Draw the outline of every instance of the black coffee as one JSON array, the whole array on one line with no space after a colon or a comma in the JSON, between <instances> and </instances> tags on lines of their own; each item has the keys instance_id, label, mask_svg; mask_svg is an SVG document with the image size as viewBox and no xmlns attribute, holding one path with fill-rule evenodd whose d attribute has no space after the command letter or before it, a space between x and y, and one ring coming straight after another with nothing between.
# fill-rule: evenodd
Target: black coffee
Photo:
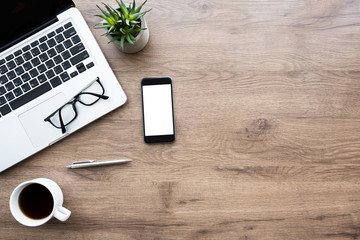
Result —
<instances>
[{"instance_id":1,"label":"black coffee","mask_svg":"<svg viewBox=\"0 0 360 240\"><path fill-rule=\"evenodd\" d=\"M22 212L28 217L34 219L40 219L45 218L50 215L53 209L54 202L52 196L50 192L47 188L40 184L35 183L29 185L24 188L20 194L19 199L19 205Z\"/></svg>"}]
</instances>

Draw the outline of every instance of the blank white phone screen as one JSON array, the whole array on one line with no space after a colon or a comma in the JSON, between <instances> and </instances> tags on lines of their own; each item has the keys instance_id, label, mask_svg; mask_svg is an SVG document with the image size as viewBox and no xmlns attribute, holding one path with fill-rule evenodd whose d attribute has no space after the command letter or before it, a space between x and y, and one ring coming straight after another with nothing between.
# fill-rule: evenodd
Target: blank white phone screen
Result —
<instances>
[{"instance_id":1,"label":"blank white phone screen","mask_svg":"<svg viewBox=\"0 0 360 240\"><path fill-rule=\"evenodd\" d=\"M161 84L157 85L143 85L143 98L144 118L145 132L145 136L168 135L174 134L173 125L173 114L171 92L171 84Z\"/></svg>"}]
</instances>

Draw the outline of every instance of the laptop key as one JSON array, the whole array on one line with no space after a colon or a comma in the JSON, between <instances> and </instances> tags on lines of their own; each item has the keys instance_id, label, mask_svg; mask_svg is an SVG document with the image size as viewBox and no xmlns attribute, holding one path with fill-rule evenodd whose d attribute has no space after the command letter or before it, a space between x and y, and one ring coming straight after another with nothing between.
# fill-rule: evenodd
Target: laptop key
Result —
<instances>
[{"instance_id":1,"label":"laptop key","mask_svg":"<svg viewBox=\"0 0 360 240\"><path fill-rule=\"evenodd\" d=\"M6 103L6 100L4 96L1 96L0 99L0 106Z\"/></svg>"},{"instance_id":2,"label":"laptop key","mask_svg":"<svg viewBox=\"0 0 360 240\"><path fill-rule=\"evenodd\" d=\"M72 42L75 44L79 42L80 42L80 37L77 35L75 35L75 36L71 38Z\"/></svg>"},{"instance_id":3,"label":"laptop key","mask_svg":"<svg viewBox=\"0 0 360 240\"><path fill-rule=\"evenodd\" d=\"M72 24L73 23L69 22L64 25L64 26L66 29L72 26Z\"/></svg>"},{"instance_id":4,"label":"laptop key","mask_svg":"<svg viewBox=\"0 0 360 240\"><path fill-rule=\"evenodd\" d=\"M40 83L42 83L46 81L47 79L45 75L43 74L42 74L37 77L39 78L37 78Z\"/></svg>"},{"instance_id":5,"label":"laptop key","mask_svg":"<svg viewBox=\"0 0 360 240\"><path fill-rule=\"evenodd\" d=\"M76 29L75 31L74 27L72 27L67 30L63 32L65 33L63 33L66 39L67 38L68 38L76 34Z\"/></svg>"},{"instance_id":6,"label":"laptop key","mask_svg":"<svg viewBox=\"0 0 360 240\"><path fill-rule=\"evenodd\" d=\"M2 65L0 68L0 74L3 74L7 72L8 70L6 66L7 65Z\"/></svg>"},{"instance_id":7,"label":"laptop key","mask_svg":"<svg viewBox=\"0 0 360 240\"><path fill-rule=\"evenodd\" d=\"M27 61L31 59L32 57L31 53L29 52L27 52L23 54L23 57L25 61Z\"/></svg>"},{"instance_id":8,"label":"laptop key","mask_svg":"<svg viewBox=\"0 0 360 240\"><path fill-rule=\"evenodd\" d=\"M29 84L30 83L26 83L22 85L21 88L24 92L26 92L30 90L31 88Z\"/></svg>"},{"instance_id":9,"label":"laptop key","mask_svg":"<svg viewBox=\"0 0 360 240\"><path fill-rule=\"evenodd\" d=\"M4 86L1 86L0 89L0 96L4 94L5 92L6 94L6 90Z\"/></svg>"},{"instance_id":10,"label":"laptop key","mask_svg":"<svg viewBox=\"0 0 360 240\"><path fill-rule=\"evenodd\" d=\"M15 58L15 61L17 65L20 65L24 63L24 58L23 60L22 56L17 56L19 57Z\"/></svg>"},{"instance_id":11,"label":"laptop key","mask_svg":"<svg viewBox=\"0 0 360 240\"><path fill-rule=\"evenodd\" d=\"M11 70L16 67L16 65L14 61L12 60L6 64L9 70Z\"/></svg>"},{"instance_id":12,"label":"laptop key","mask_svg":"<svg viewBox=\"0 0 360 240\"><path fill-rule=\"evenodd\" d=\"M78 63L89 57L89 55L87 51L86 50L82 52L75 56L70 59L70 61L72 65L76 65Z\"/></svg>"},{"instance_id":13,"label":"laptop key","mask_svg":"<svg viewBox=\"0 0 360 240\"><path fill-rule=\"evenodd\" d=\"M56 76L56 77L50 80L52 87L54 88L60 85L61 83L62 85L62 82L58 76Z\"/></svg>"},{"instance_id":14,"label":"laptop key","mask_svg":"<svg viewBox=\"0 0 360 240\"><path fill-rule=\"evenodd\" d=\"M60 55L57 55L57 56L53 58L53 59L56 65L57 64L58 64L62 62L63 60Z\"/></svg>"},{"instance_id":15,"label":"laptop key","mask_svg":"<svg viewBox=\"0 0 360 240\"><path fill-rule=\"evenodd\" d=\"M72 78L78 75L78 73L79 72L75 71L70 74L71 78Z\"/></svg>"},{"instance_id":16,"label":"laptop key","mask_svg":"<svg viewBox=\"0 0 360 240\"><path fill-rule=\"evenodd\" d=\"M71 48L70 49L71 54L74 55L81 51L85 49L84 45L81 43L78 44Z\"/></svg>"},{"instance_id":17,"label":"laptop key","mask_svg":"<svg viewBox=\"0 0 360 240\"><path fill-rule=\"evenodd\" d=\"M63 70L61 66L59 65L55 67L54 66L54 70L56 74L60 74Z\"/></svg>"},{"instance_id":18,"label":"laptop key","mask_svg":"<svg viewBox=\"0 0 360 240\"><path fill-rule=\"evenodd\" d=\"M56 28L56 33L59 33L65 30L64 29L62 26L60 27L57 29Z\"/></svg>"},{"instance_id":19,"label":"laptop key","mask_svg":"<svg viewBox=\"0 0 360 240\"><path fill-rule=\"evenodd\" d=\"M0 77L0 84L6 84L4 83L8 82L8 77L7 79L6 75L4 75Z\"/></svg>"},{"instance_id":20,"label":"laptop key","mask_svg":"<svg viewBox=\"0 0 360 240\"><path fill-rule=\"evenodd\" d=\"M47 82L45 82L45 83L35 88L19 97L9 103L12 109L14 110L20 107L30 101L34 99L51 90L51 87L49 83Z\"/></svg>"},{"instance_id":21,"label":"laptop key","mask_svg":"<svg viewBox=\"0 0 360 240\"><path fill-rule=\"evenodd\" d=\"M48 39L46 38L48 37L44 36L40 38L39 41L42 42L46 41Z\"/></svg>"},{"instance_id":22,"label":"laptop key","mask_svg":"<svg viewBox=\"0 0 360 240\"><path fill-rule=\"evenodd\" d=\"M5 105L1 107L0 108L0 112L2 116L4 116L9 113L11 112L11 110L8 104Z\"/></svg>"},{"instance_id":23,"label":"laptop key","mask_svg":"<svg viewBox=\"0 0 360 240\"><path fill-rule=\"evenodd\" d=\"M15 51L14 54L16 56L20 55L22 52L20 48L19 50Z\"/></svg>"},{"instance_id":24,"label":"laptop key","mask_svg":"<svg viewBox=\"0 0 360 240\"><path fill-rule=\"evenodd\" d=\"M21 77L18 77L12 81L16 87L17 86L18 86L22 84L23 83L21 79L19 78Z\"/></svg>"},{"instance_id":25,"label":"laptop key","mask_svg":"<svg viewBox=\"0 0 360 240\"><path fill-rule=\"evenodd\" d=\"M23 50L21 51L25 52L29 50L30 49L30 45L27 45L21 49Z\"/></svg>"},{"instance_id":26,"label":"laptop key","mask_svg":"<svg viewBox=\"0 0 360 240\"><path fill-rule=\"evenodd\" d=\"M61 54L64 60L65 60L71 57L71 55L69 51L67 50Z\"/></svg>"},{"instance_id":27,"label":"laptop key","mask_svg":"<svg viewBox=\"0 0 360 240\"><path fill-rule=\"evenodd\" d=\"M91 62L87 64L86 67L88 69L94 66L94 64L95 63Z\"/></svg>"},{"instance_id":28,"label":"laptop key","mask_svg":"<svg viewBox=\"0 0 360 240\"><path fill-rule=\"evenodd\" d=\"M17 88L13 90L15 96L17 97L21 95L22 93L23 95L23 92L20 87Z\"/></svg>"},{"instance_id":29,"label":"laptop key","mask_svg":"<svg viewBox=\"0 0 360 240\"><path fill-rule=\"evenodd\" d=\"M48 39L47 43L50 48L56 45L56 42L53 38L49 40Z\"/></svg>"},{"instance_id":30,"label":"laptop key","mask_svg":"<svg viewBox=\"0 0 360 240\"><path fill-rule=\"evenodd\" d=\"M48 69L52 68L55 64L53 60L51 59L46 62L45 63Z\"/></svg>"},{"instance_id":31,"label":"laptop key","mask_svg":"<svg viewBox=\"0 0 360 240\"><path fill-rule=\"evenodd\" d=\"M39 82L35 79L34 79L29 82L32 88L34 88L39 85Z\"/></svg>"},{"instance_id":32,"label":"laptop key","mask_svg":"<svg viewBox=\"0 0 360 240\"><path fill-rule=\"evenodd\" d=\"M4 64L5 63L5 59L1 59L0 61L0 65Z\"/></svg>"},{"instance_id":33,"label":"laptop key","mask_svg":"<svg viewBox=\"0 0 360 240\"><path fill-rule=\"evenodd\" d=\"M40 51L38 47L31 49L31 52L33 56L36 56L40 54Z\"/></svg>"},{"instance_id":34,"label":"laptop key","mask_svg":"<svg viewBox=\"0 0 360 240\"><path fill-rule=\"evenodd\" d=\"M15 57L13 56L15 55L11 54L9 55L5 58L7 61L9 61Z\"/></svg>"},{"instance_id":35,"label":"laptop key","mask_svg":"<svg viewBox=\"0 0 360 240\"><path fill-rule=\"evenodd\" d=\"M66 61L62 63L62 65L64 69L65 70L71 67L71 65L69 61Z\"/></svg>"},{"instance_id":36,"label":"laptop key","mask_svg":"<svg viewBox=\"0 0 360 240\"><path fill-rule=\"evenodd\" d=\"M27 62L22 65L25 71L30 71L28 70L32 69L32 66L30 62Z\"/></svg>"},{"instance_id":37,"label":"laptop key","mask_svg":"<svg viewBox=\"0 0 360 240\"><path fill-rule=\"evenodd\" d=\"M16 77L16 73L13 71L12 71L8 73L7 72L7 76L9 80L11 80L15 78Z\"/></svg>"},{"instance_id":38,"label":"laptop key","mask_svg":"<svg viewBox=\"0 0 360 240\"><path fill-rule=\"evenodd\" d=\"M63 36L61 35L63 34L60 34L56 36L55 39L57 43L59 43L65 40Z\"/></svg>"},{"instance_id":39,"label":"laptop key","mask_svg":"<svg viewBox=\"0 0 360 240\"><path fill-rule=\"evenodd\" d=\"M11 92L7 92L9 93L5 94L5 99L6 97L7 101L10 101L15 98L14 94Z\"/></svg>"},{"instance_id":40,"label":"laptop key","mask_svg":"<svg viewBox=\"0 0 360 240\"><path fill-rule=\"evenodd\" d=\"M62 72L64 73L60 74L60 77L64 83L65 82L67 81L71 78L70 77L67 72Z\"/></svg>"},{"instance_id":41,"label":"laptop key","mask_svg":"<svg viewBox=\"0 0 360 240\"><path fill-rule=\"evenodd\" d=\"M49 49L49 47L45 44L47 43L43 43L39 45L39 48L41 52L43 52Z\"/></svg>"},{"instance_id":42,"label":"laptop key","mask_svg":"<svg viewBox=\"0 0 360 240\"><path fill-rule=\"evenodd\" d=\"M34 67L35 67L41 63L41 62L37 56L36 58L32 59L31 62Z\"/></svg>"},{"instance_id":43,"label":"laptop key","mask_svg":"<svg viewBox=\"0 0 360 240\"><path fill-rule=\"evenodd\" d=\"M55 32L53 31L51 32L46 36L49 38L53 37L54 35L55 37Z\"/></svg>"},{"instance_id":44,"label":"laptop key","mask_svg":"<svg viewBox=\"0 0 360 240\"><path fill-rule=\"evenodd\" d=\"M70 39L67 40L63 43L66 49L67 49L73 46L73 45Z\"/></svg>"},{"instance_id":45,"label":"laptop key","mask_svg":"<svg viewBox=\"0 0 360 240\"><path fill-rule=\"evenodd\" d=\"M22 81L25 82L29 80L30 80L30 75L27 73L26 73L22 75L21 78Z\"/></svg>"},{"instance_id":46,"label":"laptop key","mask_svg":"<svg viewBox=\"0 0 360 240\"><path fill-rule=\"evenodd\" d=\"M32 48L33 47L34 47L38 45L39 43L37 40L35 41L30 44Z\"/></svg>"},{"instance_id":47,"label":"laptop key","mask_svg":"<svg viewBox=\"0 0 360 240\"><path fill-rule=\"evenodd\" d=\"M47 54L45 53L41 54L39 57L41 62L44 62L48 60L49 58Z\"/></svg>"},{"instance_id":48,"label":"laptop key","mask_svg":"<svg viewBox=\"0 0 360 240\"><path fill-rule=\"evenodd\" d=\"M48 79L49 79L55 76L55 74L53 70L51 69L45 73Z\"/></svg>"},{"instance_id":49,"label":"laptop key","mask_svg":"<svg viewBox=\"0 0 360 240\"><path fill-rule=\"evenodd\" d=\"M38 73L37 69L33 68L35 69L33 69L29 72L32 79L33 78L34 78L39 75L39 71Z\"/></svg>"},{"instance_id":50,"label":"laptop key","mask_svg":"<svg viewBox=\"0 0 360 240\"><path fill-rule=\"evenodd\" d=\"M60 53L64 51L65 49L63 45L61 44L60 44L55 47L55 48L58 53Z\"/></svg>"},{"instance_id":51,"label":"laptop key","mask_svg":"<svg viewBox=\"0 0 360 240\"><path fill-rule=\"evenodd\" d=\"M57 53L56 53L55 49L49 49L51 50L47 51L47 53L50 58L54 57Z\"/></svg>"},{"instance_id":52,"label":"laptop key","mask_svg":"<svg viewBox=\"0 0 360 240\"><path fill-rule=\"evenodd\" d=\"M20 66L16 68L15 71L18 76L19 76L25 72L24 68L21 66Z\"/></svg>"},{"instance_id":53,"label":"laptop key","mask_svg":"<svg viewBox=\"0 0 360 240\"><path fill-rule=\"evenodd\" d=\"M82 63L77 64L76 67L79 72L80 72L80 69L85 67L84 64L85 63L80 62Z\"/></svg>"},{"instance_id":54,"label":"laptop key","mask_svg":"<svg viewBox=\"0 0 360 240\"><path fill-rule=\"evenodd\" d=\"M44 64L40 64L42 65L39 65L37 69L38 69L39 73L42 73L46 71L47 69L45 65Z\"/></svg>"},{"instance_id":55,"label":"laptop key","mask_svg":"<svg viewBox=\"0 0 360 240\"><path fill-rule=\"evenodd\" d=\"M13 82L8 82L5 86L5 87L7 91L12 91L10 90L14 89L14 85Z\"/></svg>"}]
</instances>

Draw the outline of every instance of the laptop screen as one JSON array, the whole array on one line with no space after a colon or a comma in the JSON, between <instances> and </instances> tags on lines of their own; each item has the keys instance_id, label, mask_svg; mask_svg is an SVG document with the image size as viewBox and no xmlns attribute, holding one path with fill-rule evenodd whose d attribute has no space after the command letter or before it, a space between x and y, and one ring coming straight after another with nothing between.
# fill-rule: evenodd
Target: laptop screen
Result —
<instances>
[{"instance_id":1,"label":"laptop screen","mask_svg":"<svg viewBox=\"0 0 360 240\"><path fill-rule=\"evenodd\" d=\"M1 23L0 32L0 51L4 50L5 45L23 36L27 33L31 31L45 23L64 10L73 4L72 0L9 0L5 1L2 1L0 8L0 19Z\"/></svg>"}]
</instances>

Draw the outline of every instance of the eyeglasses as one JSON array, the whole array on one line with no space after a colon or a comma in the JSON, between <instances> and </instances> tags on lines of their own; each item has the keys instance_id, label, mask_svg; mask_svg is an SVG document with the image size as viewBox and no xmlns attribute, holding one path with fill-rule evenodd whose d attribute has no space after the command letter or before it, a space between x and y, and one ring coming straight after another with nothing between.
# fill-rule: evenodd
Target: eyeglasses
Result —
<instances>
[{"instance_id":1,"label":"eyeglasses","mask_svg":"<svg viewBox=\"0 0 360 240\"><path fill-rule=\"evenodd\" d=\"M99 77L98 77L84 88L80 93L76 95L68 102L59 108L43 120L49 122L56 128L61 129L63 134L66 132L66 127L75 120L78 115L78 112L76 107L76 103L78 102L86 106L90 106L93 105L101 99L107 100L109 97L105 95L104 96L105 90L103 86L100 81Z\"/></svg>"}]
</instances>

